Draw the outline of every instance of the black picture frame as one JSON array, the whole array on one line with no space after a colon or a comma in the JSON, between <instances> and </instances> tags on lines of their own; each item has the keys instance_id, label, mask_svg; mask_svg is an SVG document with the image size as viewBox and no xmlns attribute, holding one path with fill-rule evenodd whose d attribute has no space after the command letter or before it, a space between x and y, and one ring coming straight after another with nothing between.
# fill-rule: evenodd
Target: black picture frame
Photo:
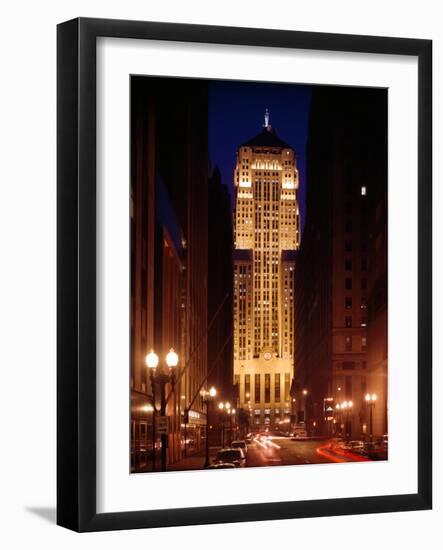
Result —
<instances>
[{"instance_id":1,"label":"black picture frame","mask_svg":"<svg viewBox=\"0 0 443 550\"><path fill-rule=\"evenodd\" d=\"M57 63L57 186L57 257L57 424L57 524L79 532L296 518L430 509L432 505L432 210L432 151L432 44L431 40L332 34L149 22L80 18L58 24L57 35L58 58ZM418 60L418 355L418 490L416 494L235 505L113 513L96 513L96 166L96 41L97 37L108 37L286 48L415 56Z\"/></svg>"}]
</instances>

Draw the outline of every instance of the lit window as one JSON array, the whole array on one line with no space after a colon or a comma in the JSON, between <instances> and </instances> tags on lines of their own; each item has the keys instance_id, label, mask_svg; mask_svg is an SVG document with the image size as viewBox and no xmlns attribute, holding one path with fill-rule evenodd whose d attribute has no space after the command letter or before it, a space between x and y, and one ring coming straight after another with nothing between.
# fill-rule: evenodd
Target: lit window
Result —
<instances>
[{"instance_id":1,"label":"lit window","mask_svg":"<svg viewBox=\"0 0 443 550\"><path fill-rule=\"evenodd\" d=\"M362 186L361 189L361 194L362 196L366 196L366 186Z\"/></svg>"},{"instance_id":2,"label":"lit window","mask_svg":"<svg viewBox=\"0 0 443 550\"><path fill-rule=\"evenodd\" d=\"M367 341L366 337L362 337L361 340L361 347L362 351L366 351L367 345Z\"/></svg>"}]
</instances>

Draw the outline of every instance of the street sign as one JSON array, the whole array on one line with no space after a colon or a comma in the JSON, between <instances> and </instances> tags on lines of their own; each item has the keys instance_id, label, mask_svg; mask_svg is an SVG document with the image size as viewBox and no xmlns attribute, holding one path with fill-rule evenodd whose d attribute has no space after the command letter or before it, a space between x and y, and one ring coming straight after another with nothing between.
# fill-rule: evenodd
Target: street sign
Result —
<instances>
[{"instance_id":1,"label":"street sign","mask_svg":"<svg viewBox=\"0 0 443 550\"><path fill-rule=\"evenodd\" d=\"M158 434L168 434L169 430L169 420L168 416L159 416L158 418L157 431Z\"/></svg>"},{"instance_id":2,"label":"street sign","mask_svg":"<svg viewBox=\"0 0 443 550\"><path fill-rule=\"evenodd\" d=\"M334 415L334 398L332 397L326 397L328 398L324 398L323 403L324 401L324 419L328 421L332 420Z\"/></svg>"}]
</instances>

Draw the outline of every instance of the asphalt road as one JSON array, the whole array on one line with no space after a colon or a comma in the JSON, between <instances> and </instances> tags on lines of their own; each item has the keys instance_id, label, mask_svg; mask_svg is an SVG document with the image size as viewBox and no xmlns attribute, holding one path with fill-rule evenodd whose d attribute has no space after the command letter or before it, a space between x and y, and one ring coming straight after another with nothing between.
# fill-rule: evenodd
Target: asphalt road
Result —
<instances>
[{"instance_id":1,"label":"asphalt road","mask_svg":"<svg viewBox=\"0 0 443 550\"><path fill-rule=\"evenodd\" d=\"M304 464L311 464L330 463L334 461L329 458L318 453L316 449L327 443L327 440L323 440L293 441L289 438L283 437L274 437L266 442L254 441L248 448L246 467L293 465Z\"/></svg>"}]
</instances>

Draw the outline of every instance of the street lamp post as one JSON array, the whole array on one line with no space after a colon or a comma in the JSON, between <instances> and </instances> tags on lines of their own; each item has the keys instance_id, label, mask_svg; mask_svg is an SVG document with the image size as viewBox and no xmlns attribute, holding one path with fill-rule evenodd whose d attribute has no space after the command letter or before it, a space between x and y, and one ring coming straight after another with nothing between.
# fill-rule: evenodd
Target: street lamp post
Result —
<instances>
[{"instance_id":1,"label":"street lamp post","mask_svg":"<svg viewBox=\"0 0 443 550\"><path fill-rule=\"evenodd\" d=\"M304 420L306 433L308 433L308 420L307 401L308 391L307 389L303 389L302 392L303 398L303 402Z\"/></svg>"},{"instance_id":2,"label":"street lamp post","mask_svg":"<svg viewBox=\"0 0 443 550\"><path fill-rule=\"evenodd\" d=\"M373 394L369 394L369 393L365 395L365 400L368 405L370 409L370 441L372 444L373 440L373 409L375 405L377 399L377 395L375 393Z\"/></svg>"},{"instance_id":3,"label":"street lamp post","mask_svg":"<svg viewBox=\"0 0 443 550\"><path fill-rule=\"evenodd\" d=\"M231 419L230 415L231 411L231 406L229 402L227 402L226 401L225 406L226 415L229 416L230 424L229 428L231 428ZM230 442L231 433L229 429L229 431L229 444Z\"/></svg>"},{"instance_id":4,"label":"street lamp post","mask_svg":"<svg viewBox=\"0 0 443 550\"><path fill-rule=\"evenodd\" d=\"M226 411L226 414L230 416L231 404L228 402L225 403L221 402L217 405L221 413L222 423L221 421L222 427L222 448L224 448L225 444L225 436L224 423L225 421L224 414Z\"/></svg>"},{"instance_id":5,"label":"street lamp post","mask_svg":"<svg viewBox=\"0 0 443 550\"><path fill-rule=\"evenodd\" d=\"M224 447L224 420L223 415L224 403L222 402L221 401L218 405L219 411L220 409L221 427L221 445L223 449Z\"/></svg>"},{"instance_id":6,"label":"street lamp post","mask_svg":"<svg viewBox=\"0 0 443 550\"><path fill-rule=\"evenodd\" d=\"M206 431L205 454L205 459L204 468L208 468L210 464L209 459L209 420L210 402L216 395L216 389L212 386L209 391L204 390L202 393L202 398L205 403L206 407Z\"/></svg>"},{"instance_id":7,"label":"street lamp post","mask_svg":"<svg viewBox=\"0 0 443 550\"><path fill-rule=\"evenodd\" d=\"M176 378L174 370L177 367L179 358L172 347L165 357L166 369L164 365L159 365L159 359L153 350L146 356L146 364L150 372L150 377L155 406L155 384L157 383L160 387L160 415L165 418L166 412L166 384L171 382L172 390L174 389ZM168 433L161 433L161 467L162 471L166 471L166 466ZM155 457L155 415L153 421L153 456ZM155 468L155 458L153 460L153 468Z\"/></svg>"},{"instance_id":8,"label":"street lamp post","mask_svg":"<svg viewBox=\"0 0 443 550\"><path fill-rule=\"evenodd\" d=\"M353 406L353 402L351 401L345 401L340 405L340 410L344 410L345 416L345 437L347 441L349 441L351 434L350 424L351 424L349 417L352 411Z\"/></svg>"},{"instance_id":9,"label":"street lamp post","mask_svg":"<svg viewBox=\"0 0 443 550\"><path fill-rule=\"evenodd\" d=\"M340 403L337 403L335 407L337 411L337 417L339 425L339 432L338 432L341 438L341 428L342 420L341 411L341 407ZM335 434L337 434L337 428L335 428Z\"/></svg>"},{"instance_id":10,"label":"street lamp post","mask_svg":"<svg viewBox=\"0 0 443 550\"><path fill-rule=\"evenodd\" d=\"M232 421L233 417L235 422L235 419L236 409L231 409L230 412L230 444L232 444L233 437L232 434L233 429L232 426Z\"/></svg>"}]
</instances>

